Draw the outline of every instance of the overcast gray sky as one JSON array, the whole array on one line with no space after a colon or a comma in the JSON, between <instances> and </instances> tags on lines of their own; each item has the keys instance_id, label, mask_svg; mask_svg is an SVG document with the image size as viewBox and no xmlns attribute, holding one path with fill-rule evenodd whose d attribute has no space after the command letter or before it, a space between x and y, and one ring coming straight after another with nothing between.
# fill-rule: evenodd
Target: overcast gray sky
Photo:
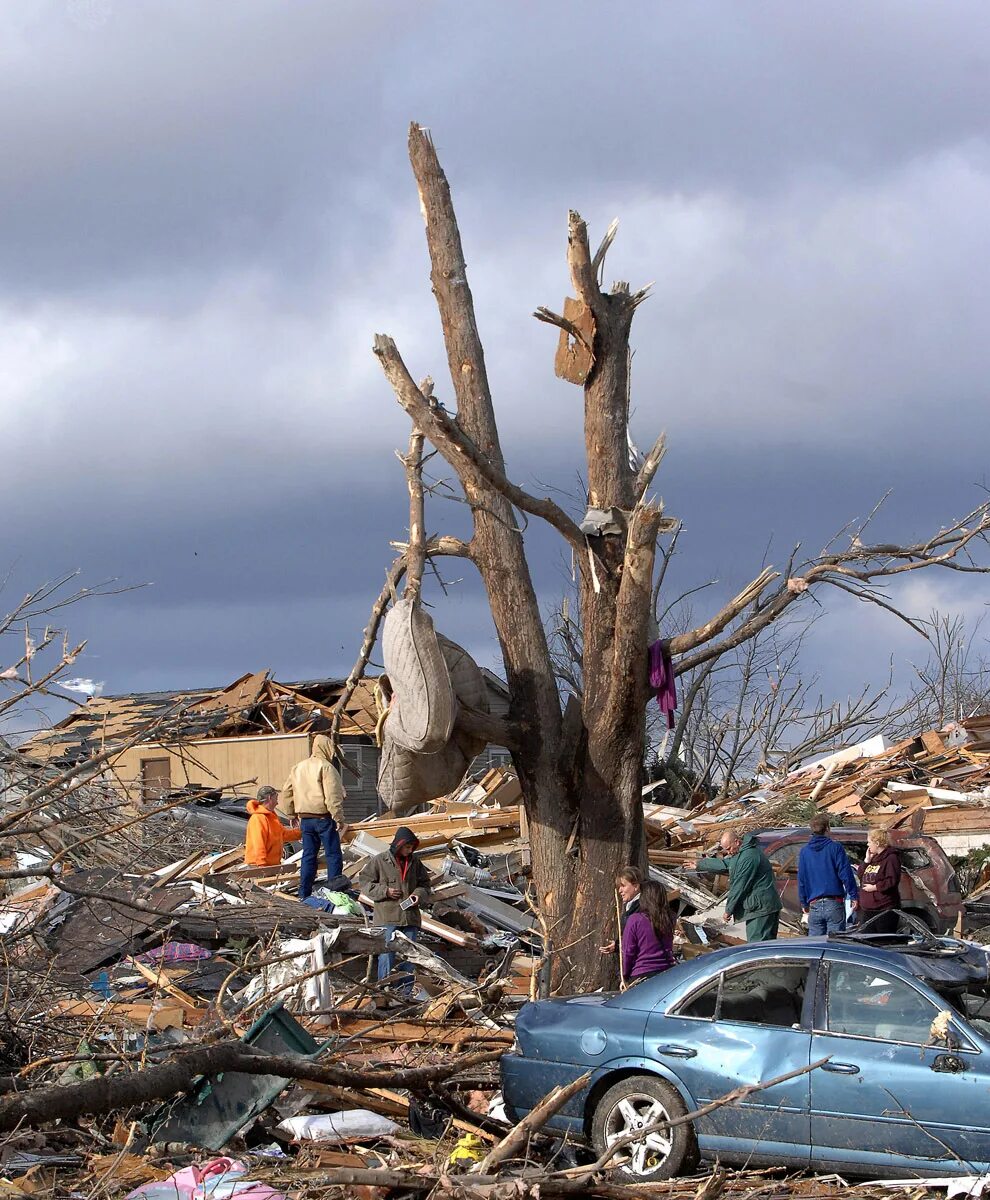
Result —
<instances>
[{"instance_id":1,"label":"overcast gray sky","mask_svg":"<svg viewBox=\"0 0 990 1200\"><path fill-rule=\"evenodd\" d=\"M554 334L529 315L539 303L558 308L566 291L565 212L575 206L599 235L615 215L622 225L608 264L614 277L657 284L634 326L634 435L642 445L666 428L671 448L658 481L669 511L687 524L673 588L715 576L731 589L802 537L811 549L893 487L877 536L908 540L979 503L987 476L990 219L990 29L985 2L873 2L520 3L229 0L23 0L0 11L0 429L2 436L0 563L13 571L0 602L6 609L29 585L79 566L86 584L111 576L152 586L71 613L71 631L90 640L80 671L115 691L220 683L264 666L288 679L346 670L407 514L400 468L392 455L409 431L369 349L374 331L392 333L417 377L431 372L449 398L416 193L404 152L409 120L430 126L455 194L509 465L521 482L580 493L580 391L553 378ZM905 627L854 604L835 604L812 644L831 691L854 692L888 660L925 656ZM497 649L477 586L469 576L436 604L438 625L498 670ZM984 611L984 582L950 577L918 579L902 598L915 610ZM551 536L532 531L538 585L548 601L561 589L567 564ZM461 526L463 509L433 504L431 529Z\"/></svg>"}]
</instances>

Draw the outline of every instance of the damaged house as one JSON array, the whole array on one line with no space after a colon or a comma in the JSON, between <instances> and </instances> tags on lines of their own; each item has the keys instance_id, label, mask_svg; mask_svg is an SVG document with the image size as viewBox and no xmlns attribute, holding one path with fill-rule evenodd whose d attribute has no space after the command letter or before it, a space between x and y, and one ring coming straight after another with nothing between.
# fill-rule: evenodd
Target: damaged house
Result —
<instances>
[{"instance_id":1,"label":"damaged house","mask_svg":"<svg viewBox=\"0 0 990 1200\"><path fill-rule=\"evenodd\" d=\"M205 788L230 795L252 795L264 783L280 788L294 765L309 754L312 735L328 732L345 683L341 680L321 679L282 684L265 671L246 674L224 688L182 690L95 697L53 727L22 745L19 750L35 763L67 767L120 745L120 752L109 759L107 772L134 803L155 801L182 791ZM344 811L348 821L360 820L379 811L377 784L380 755L375 733L380 717L376 677L367 677L358 684L344 709L339 736L347 798ZM506 687L493 673L484 672L491 712L504 713L509 703ZM507 764L510 756L503 748L490 746L472 763L472 771Z\"/></svg>"}]
</instances>

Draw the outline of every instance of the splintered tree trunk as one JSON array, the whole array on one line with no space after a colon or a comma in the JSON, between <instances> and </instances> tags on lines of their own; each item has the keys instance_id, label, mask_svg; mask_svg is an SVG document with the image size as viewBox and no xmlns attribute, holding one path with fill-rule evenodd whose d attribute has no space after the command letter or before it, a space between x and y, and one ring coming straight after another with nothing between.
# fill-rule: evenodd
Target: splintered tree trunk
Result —
<instances>
[{"instance_id":1,"label":"splintered tree trunk","mask_svg":"<svg viewBox=\"0 0 990 1200\"><path fill-rule=\"evenodd\" d=\"M556 360L563 376L584 386L584 420L589 506L616 512L616 524L589 538L552 499L534 497L507 478L459 232L446 180L427 132L413 124L409 138L410 156L419 191L457 412L454 417L432 394L432 380L417 387L390 337L376 335L375 352L416 433L427 437L457 473L473 515L472 540L414 538L394 565L373 614L356 671L364 666L391 588L408 565L415 576L425 555L455 554L472 559L483 578L503 657L510 698L509 723L475 713L462 715L463 729L505 742L518 771L529 818L534 884L554 950L554 983L562 991L614 982L614 960L600 957L597 946L614 935L613 880L625 864L646 865L640 788L647 696L647 655L657 535L666 528L661 505L648 498L664 449L662 434L641 464L629 464L629 337L634 311L647 294L620 282L604 293L597 279L617 226L611 226L592 257L586 227L576 212L569 215L567 254L573 293L562 316L541 307L534 316L566 332ZM858 534L844 551L835 546L781 575L767 567L701 626L671 638L669 647L680 673L715 660L772 624L811 587L827 583L889 609L870 584L877 579L931 566L987 571L962 557L990 537L990 501L912 546L867 545ZM563 708L518 522L517 508L546 521L564 537L579 567L583 650L581 699L571 698Z\"/></svg>"},{"instance_id":2,"label":"splintered tree trunk","mask_svg":"<svg viewBox=\"0 0 990 1200\"><path fill-rule=\"evenodd\" d=\"M441 319L458 412L454 418L434 399L429 381L416 387L391 340L379 335L374 346L398 399L419 429L456 469L473 514L474 534L466 550L482 575L501 648L510 695L510 746L523 790L530 827L533 879L554 950L554 984L562 991L615 982L613 960L602 957L597 946L614 935L614 876L623 865L645 861L640 786L646 695L646 655L655 546L663 511L643 501L663 450L660 441L638 474L629 466L627 445L629 334L633 314L644 293L633 295L623 283L605 295L599 288L596 275L612 231L593 262L583 221L570 214L568 256L574 290L594 319L593 364L585 382L585 423L590 505L621 510L627 523L619 532L585 539L575 523L551 501L530 497L507 479L459 233L447 183L428 135L414 124L410 132L410 157L418 185L432 267L431 279ZM582 701L571 700L564 713L514 506L543 516L567 539L580 566L584 652Z\"/></svg>"}]
</instances>

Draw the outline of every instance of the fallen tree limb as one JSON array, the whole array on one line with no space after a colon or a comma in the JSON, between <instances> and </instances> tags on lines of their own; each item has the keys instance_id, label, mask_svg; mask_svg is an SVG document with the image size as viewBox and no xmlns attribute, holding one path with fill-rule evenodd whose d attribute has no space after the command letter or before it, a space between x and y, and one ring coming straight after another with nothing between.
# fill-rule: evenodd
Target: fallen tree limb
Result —
<instances>
[{"instance_id":1,"label":"fallen tree limb","mask_svg":"<svg viewBox=\"0 0 990 1200\"><path fill-rule=\"evenodd\" d=\"M478 1174L488 1174L498 1164L511 1157L528 1142L532 1134L538 1130L570 1100L588 1084L592 1074L589 1070L566 1086L554 1088L546 1097L512 1128L508 1134L492 1149L478 1167Z\"/></svg>"},{"instance_id":2,"label":"fallen tree limb","mask_svg":"<svg viewBox=\"0 0 990 1200\"><path fill-rule=\"evenodd\" d=\"M322 1063L291 1055L271 1055L256 1051L239 1041L226 1041L179 1054L170 1062L124 1075L102 1076L68 1086L54 1086L13 1094L0 1099L0 1133L22 1126L31 1127L85 1115L95 1116L168 1098L187 1089L197 1076L233 1071L348 1086L369 1087L415 1088L450 1077L466 1069L499 1059L504 1050L483 1051L434 1066L389 1070L361 1070Z\"/></svg>"}]
</instances>

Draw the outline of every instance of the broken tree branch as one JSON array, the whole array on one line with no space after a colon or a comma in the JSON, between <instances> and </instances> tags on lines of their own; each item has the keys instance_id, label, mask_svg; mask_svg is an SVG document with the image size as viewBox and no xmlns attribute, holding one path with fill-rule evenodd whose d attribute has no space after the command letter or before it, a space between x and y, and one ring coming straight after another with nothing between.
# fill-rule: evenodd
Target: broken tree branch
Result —
<instances>
[{"instance_id":1,"label":"broken tree branch","mask_svg":"<svg viewBox=\"0 0 990 1200\"><path fill-rule=\"evenodd\" d=\"M500 1163L510 1158L529 1141L530 1137L587 1085L591 1078L590 1070L565 1086L555 1088L521 1120L510 1131L488 1154L477 1167L477 1174L485 1175Z\"/></svg>"},{"instance_id":2,"label":"broken tree branch","mask_svg":"<svg viewBox=\"0 0 990 1200\"><path fill-rule=\"evenodd\" d=\"M570 210L568 214L568 243L567 258L573 285L577 296L590 308L597 318L602 298L602 293L597 281L597 266L591 255L586 223L576 211ZM609 246L603 244L604 248L601 253L601 260Z\"/></svg>"},{"instance_id":3,"label":"broken tree branch","mask_svg":"<svg viewBox=\"0 0 990 1200\"><path fill-rule=\"evenodd\" d=\"M482 451L456 420L450 416L435 398L427 398L414 382L393 340L385 335L375 334L374 350L399 402L417 426L422 429L465 484L487 485L511 505L547 521L576 549L581 550L585 541L576 523L550 498L537 499L508 479L501 464L494 461Z\"/></svg>"},{"instance_id":4,"label":"broken tree branch","mask_svg":"<svg viewBox=\"0 0 990 1200\"><path fill-rule=\"evenodd\" d=\"M582 344L593 354L593 346L589 341L585 334L574 322L544 306L540 306L534 311L533 316L540 321L557 327L566 332L569 336Z\"/></svg>"},{"instance_id":5,"label":"broken tree branch","mask_svg":"<svg viewBox=\"0 0 990 1200\"><path fill-rule=\"evenodd\" d=\"M669 648L671 655L683 655L698 646L707 643L721 632L746 608L758 598L774 579L779 578L779 573L768 567L744 588L707 622L699 627L670 639Z\"/></svg>"},{"instance_id":6,"label":"broken tree branch","mask_svg":"<svg viewBox=\"0 0 990 1200\"><path fill-rule=\"evenodd\" d=\"M271 1055L251 1049L240 1041L227 1041L185 1052L169 1062L124 1075L103 1076L72 1085L58 1085L0 1098L0 1133L21 1126L31 1127L84 1115L94 1116L167 1098L188 1088L197 1076L234 1071L352 1087L414 1088L447 1078L466 1069L497 1060L504 1050L492 1050L470 1055L440 1065L407 1069L363 1071L316 1062L294 1055Z\"/></svg>"},{"instance_id":7,"label":"broken tree branch","mask_svg":"<svg viewBox=\"0 0 990 1200\"><path fill-rule=\"evenodd\" d=\"M424 435L414 428L410 437L407 455L399 456L405 469L410 500L409 541L406 553L407 571L404 598L418 601L421 591L423 573L426 559L424 526L425 518L424 493L422 475L422 456L424 440Z\"/></svg>"},{"instance_id":8,"label":"broken tree branch","mask_svg":"<svg viewBox=\"0 0 990 1200\"><path fill-rule=\"evenodd\" d=\"M661 432L642 465L636 477L634 488L637 495L640 499L644 497L654 478L657 470L666 452L666 434Z\"/></svg>"},{"instance_id":9,"label":"broken tree branch","mask_svg":"<svg viewBox=\"0 0 990 1200\"><path fill-rule=\"evenodd\" d=\"M631 1144L638 1142L651 1133L658 1132L695 1121L718 1109L738 1103L754 1093L764 1091L819 1068L829 1061L832 1056L827 1056L808 1065L764 1081L740 1086L695 1110L673 1119L657 1121L621 1136L589 1167L579 1169L578 1176L583 1181L589 1180L613 1160L618 1151ZM560 1174L573 1179L576 1172L572 1170Z\"/></svg>"}]
</instances>

